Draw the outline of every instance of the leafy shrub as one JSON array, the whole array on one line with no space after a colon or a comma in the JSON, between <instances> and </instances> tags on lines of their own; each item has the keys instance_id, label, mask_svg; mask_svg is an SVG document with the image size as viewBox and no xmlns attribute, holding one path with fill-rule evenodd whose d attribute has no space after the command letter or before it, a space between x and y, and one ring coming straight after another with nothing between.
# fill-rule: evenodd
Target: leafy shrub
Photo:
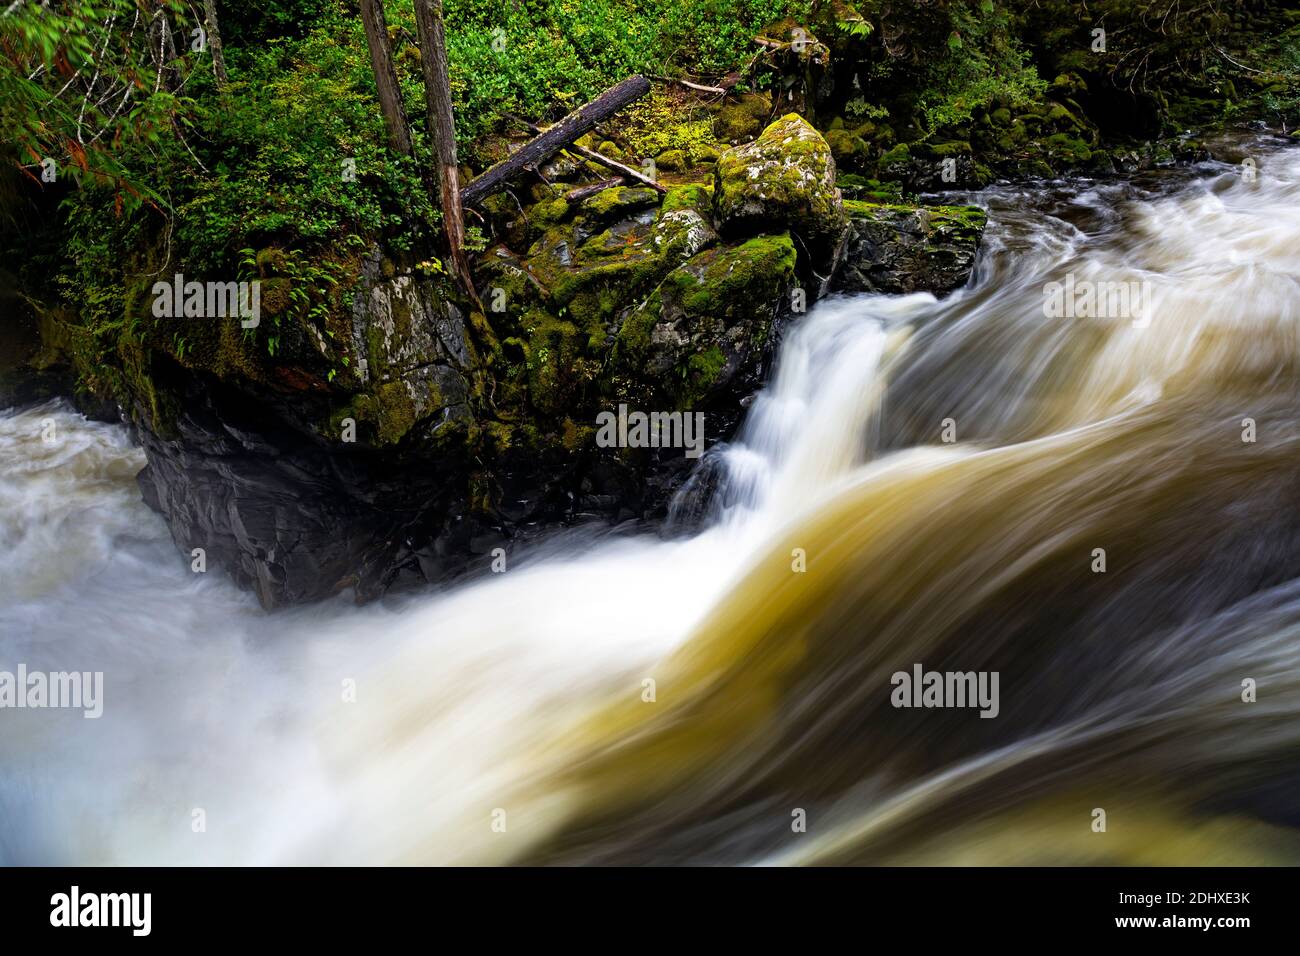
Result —
<instances>
[{"instance_id":1,"label":"leafy shrub","mask_svg":"<svg viewBox=\"0 0 1300 956\"><path fill-rule=\"evenodd\" d=\"M917 103L919 116L927 133L961 125L968 121L975 110L987 108L997 101L1011 107L1022 106L1043 94L1048 86L1039 76L1012 31L1011 20L1005 4L994 5L993 0L980 0L978 7L964 3L947 4L948 32L940 48L933 50L924 72Z\"/></svg>"}]
</instances>

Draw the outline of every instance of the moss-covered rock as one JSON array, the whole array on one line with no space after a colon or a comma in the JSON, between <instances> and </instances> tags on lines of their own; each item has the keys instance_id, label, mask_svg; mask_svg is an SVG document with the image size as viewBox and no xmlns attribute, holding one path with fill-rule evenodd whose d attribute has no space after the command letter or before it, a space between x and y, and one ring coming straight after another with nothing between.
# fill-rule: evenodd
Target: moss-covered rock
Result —
<instances>
[{"instance_id":1,"label":"moss-covered rock","mask_svg":"<svg viewBox=\"0 0 1300 956\"><path fill-rule=\"evenodd\" d=\"M842 128L829 130L825 135L826 140L831 149L833 157L840 168L853 168L870 153L870 146L862 137Z\"/></svg>"},{"instance_id":2,"label":"moss-covered rock","mask_svg":"<svg viewBox=\"0 0 1300 956\"><path fill-rule=\"evenodd\" d=\"M789 230L801 239L816 263L828 262L843 236L847 222L836 181L836 168L830 147L820 133L798 114L788 114L767 127L754 142L728 150L719 160L715 172L714 217L723 235L740 236Z\"/></svg>"},{"instance_id":3,"label":"moss-covered rock","mask_svg":"<svg viewBox=\"0 0 1300 956\"><path fill-rule=\"evenodd\" d=\"M680 172L688 167L688 159L685 152L679 148L661 152L655 159L656 167L662 171L673 172Z\"/></svg>"},{"instance_id":4,"label":"moss-covered rock","mask_svg":"<svg viewBox=\"0 0 1300 956\"><path fill-rule=\"evenodd\" d=\"M714 119L713 130L718 140L733 145L751 140L759 135L772 112L771 98L766 94L750 93L742 95L720 108Z\"/></svg>"},{"instance_id":5,"label":"moss-covered rock","mask_svg":"<svg viewBox=\"0 0 1300 956\"><path fill-rule=\"evenodd\" d=\"M351 332L356 353L362 359L353 370L358 389L351 404L362 440L372 436L376 444L392 444L402 440L416 424L435 416L447 423L465 424L469 419L469 373L472 362L470 336L462 312L439 294L435 284L413 275L400 275L386 281L375 274L372 262L353 301Z\"/></svg>"},{"instance_id":6,"label":"moss-covered rock","mask_svg":"<svg viewBox=\"0 0 1300 956\"><path fill-rule=\"evenodd\" d=\"M666 410L701 408L741 383L751 383L760 358L770 346L773 322L788 306L790 292L795 283L795 249L791 236L784 234L754 237L738 245L712 247L670 272L644 304L632 312L619 328L612 359L614 395Z\"/></svg>"},{"instance_id":7,"label":"moss-covered rock","mask_svg":"<svg viewBox=\"0 0 1300 956\"><path fill-rule=\"evenodd\" d=\"M609 223L657 205L660 201L658 192L647 187L632 187L616 186L601 191L587 198L581 203L580 212L591 223Z\"/></svg>"},{"instance_id":8,"label":"moss-covered rock","mask_svg":"<svg viewBox=\"0 0 1300 956\"><path fill-rule=\"evenodd\" d=\"M523 302L540 302L556 315L565 310L592 340L593 347L603 341L608 323L647 293L670 270L715 241L717 237L708 219L709 191L700 185L689 184L673 188L662 201L658 192L645 188L622 187L604 190L584 202L576 217L547 229L518 267L518 276L507 276Z\"/></svg>"}]
</instances>

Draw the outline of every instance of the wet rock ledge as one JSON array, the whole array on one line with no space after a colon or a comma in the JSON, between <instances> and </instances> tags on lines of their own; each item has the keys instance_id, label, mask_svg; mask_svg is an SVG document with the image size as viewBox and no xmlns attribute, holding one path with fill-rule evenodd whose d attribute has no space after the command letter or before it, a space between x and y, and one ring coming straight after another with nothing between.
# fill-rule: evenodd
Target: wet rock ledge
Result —
<instances>
[{"instance_id":1,"label":"wet rock ledge","mask_svg":"<svg viewBox=\"0 0 1300 956\"><path fill-rule=\"evenodd\" d=\"M732 434L748 397L760 385L783 327L829 292L948 292L966 283L985 222L980 209L873 204L842 199L833 153L821 133L791 113L702 167L669 177L666 196L648 188L614 187L578 200L566 198L588 171L553 168L523 206L500 197L485 205L497 243L481 254L475 268L485 313L473 311L429 261L371 246L343 265L354 281L341 283L329 309L306 315L291 308L300 274L272 247L256 255L266 329L248 336L233 321L189 320L183 329L128 322L107 361L72 315L43 315L21 368L31 374L70 368L91 393L116 401L138 430L149 464L139 478L145 500L165 517L185 561L196 547L270 607L319 599L349 588L362 600L486 567L495 552L544 529L591 520L640 528L656 524L696 464L677 449L604 449L595 442L597 413L625 403L633 409L704 411L709 445ZM145 290L133 290L128 310L147 311Z\"/></svg>"}]
</instances>

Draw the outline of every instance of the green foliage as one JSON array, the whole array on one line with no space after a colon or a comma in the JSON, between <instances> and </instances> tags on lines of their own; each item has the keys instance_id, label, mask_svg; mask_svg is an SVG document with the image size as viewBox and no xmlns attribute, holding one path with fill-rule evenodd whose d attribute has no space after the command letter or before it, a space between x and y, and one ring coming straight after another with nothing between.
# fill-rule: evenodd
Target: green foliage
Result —
<instances>
[{"instance_id":1,"label":"green foliage","mask_svg":"<svg viewBox=\"0 0 1300 956\"><path fill-rule=\"evenodd\" d=\"M1013 33L1011 19L1005 4L995 5L989 0L981 0L977 5L960 2L947 4L948 30L944 47L929 50L917 103L917 112L927 134L966 123L976 109L987 108L996 102L1012 107L1022 106L1043 94L1048 86L1039 76Z\"/></svg>"},{"instance_id":2,"label":"green foliage","mask_svg":"<svg viewBox=\"0 0 1300 956\"><path fill-rule=\"evenodd\" d=\"M56 255L32 262L33 270L57 273L56 288L98 328L120 320L128 284L155 274L181 270L200 278L234 277L240 266L238 249L279 243L298 256L345 260L360 236L388 235L393 248L408 247L437 220L414 161L387 154L381 119L375 106L369 59L360 22L335 2L298 38L271 38L253 47L225 49L231 84L223 94L215 90L208 64L190 74L184 99L162 92L143 98L128 116L146 135L116 138L112 159L124 181L148 181L157 201L147 208L114 200L115 180L84 180L62 200L61 247Z\"/></svg>"},{"instance_id":3,"label":"green foliage","mask_svg":"<svg viewBox=\"0 0 1300 956\"><path fill-rule=\"evenodd\" d=\"M243 330L244 340L252 342L263 336L267 353L273 357L278 353L283 330L294 324L303 327L310 327L334 339L327 323L335 293L346 281L348 269L345 263L327 258L314 258L297 250L272 250L273 254L259 257L251 247L240 250L240 281L270 278L284 283L287 302L272 305L264 300L271 314L269 322L260 323L256 329ZM364 245L359 237L351 236L345 246ZM349 359L343 356L344 365Z\"/></svg>"},{"instance_id":4,"label":"green foliage","mask_svg":"<svg viewBox=\"0 0 1300 956\"><path fill-rule=\"evenodd\" d=\"M503 115L511 112L537 118L575 107L632 73L718 75L745 65L757 52L751 38L768 22L808 11L810 0L673 0L647 5L625 0L526 0L518 4L489 0L446 0L445 9L452 85L458 111L458 135L466 144L497 125ZM409 0L389 11L389 20L408 17Z\"/></svg>"},{"instance_id":5,"label":"green foliage","mask_svg":"<svg viewBox=\"0 0 1300 956\"><path fill-rule=\"evenodd\" d=\"M1300 26L1279 38L1276 51L1265 64L1273 69L1265 78L1271 81L1261 94L1263 105L1272 113L1285 119L1291 119L1300 116Z\"/></svg>"},{"instance_id":6,"label":"green foliage","mask_svg":"<svg viewBox=\"0 0 1300 956\"><path fill-rule=\"evenodd\" d=\"M654 157L668 150L681 150L690 162L694 163L709 155L716 155L726 144L720 145L714 135L712 115L684 103L685 97L662 87L656 87L645 97L630 106L612 124L637 158Z\"/></svg>"},{"instance_id":7,"label":"green foliage","mask_svg":"<svg viewBox=\"0 0 1300 956\"><path fill-rule=\"evenodd\" d=\"M232 239L256 247L288 235L302 248L321 248L349 234L400 232L432 222L432 210L413 162L387 154L381 120L368 87L369 63L359 25L332 15L302 40L273 40L255 49L231 52L229 102L217 101L200 116L198 133L211 147L207 172L191 185L188 200L177 204L177 239L196 268L225 268Z\"/></svg>"},{"instance_id":8,"label":"green foliage","mask_svg":"<svg viewBox=\"0 0 1300 956\"><path fill-rule=\"evenodd\" d=\"M35 183L46 173L115 186L114 206L130 210L157 197L142 177L132 175L122 157L161 148L190 103L181 91L193 62L181 41L177 55L163 62L148 41L144 28L127 31L124 26L144 17L133 0L82 0L56 5L25 3L7 5L0 23L0 161L13 162ZM154 6L174 20L178 30L188 29L186 5L179 0L162 0Z\"/></svg>"}]
</instances>

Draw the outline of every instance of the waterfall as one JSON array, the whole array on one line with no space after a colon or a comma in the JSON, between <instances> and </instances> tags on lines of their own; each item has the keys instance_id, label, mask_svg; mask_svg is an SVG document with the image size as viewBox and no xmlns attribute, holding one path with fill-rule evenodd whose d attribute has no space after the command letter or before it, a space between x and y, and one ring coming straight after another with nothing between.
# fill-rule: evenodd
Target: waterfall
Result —
<instances>
[{"instance_id":1,"label":"waterfall","mask_svg":"<svg viewBox=\"0 0 1300 956\"><path fill-rule=\"evenodd\" d=\"M929 295L831 297L790 325L768 382L730 445L708 448L701 466L718 476L705 529L688 538L612 537L590 529L555 535L512 557L506 571L444 591L354 607L342 600L267 615L216 571L195 574L133 483L144 458L121 427L91 423L58 403L0 413L0 670L103 672L103 712L0 709L0 863L1256 863L1300 861L1294 794L1300 766L1300 154L1267 154L1256 182L1215 165L1131 182L999 186L968 197L990 208L990 228L971 286L941 301ZM999 710L991 720L966 707L897 707L893 676L914 669L999 675Z\"/></svg>"}]
</instances>

